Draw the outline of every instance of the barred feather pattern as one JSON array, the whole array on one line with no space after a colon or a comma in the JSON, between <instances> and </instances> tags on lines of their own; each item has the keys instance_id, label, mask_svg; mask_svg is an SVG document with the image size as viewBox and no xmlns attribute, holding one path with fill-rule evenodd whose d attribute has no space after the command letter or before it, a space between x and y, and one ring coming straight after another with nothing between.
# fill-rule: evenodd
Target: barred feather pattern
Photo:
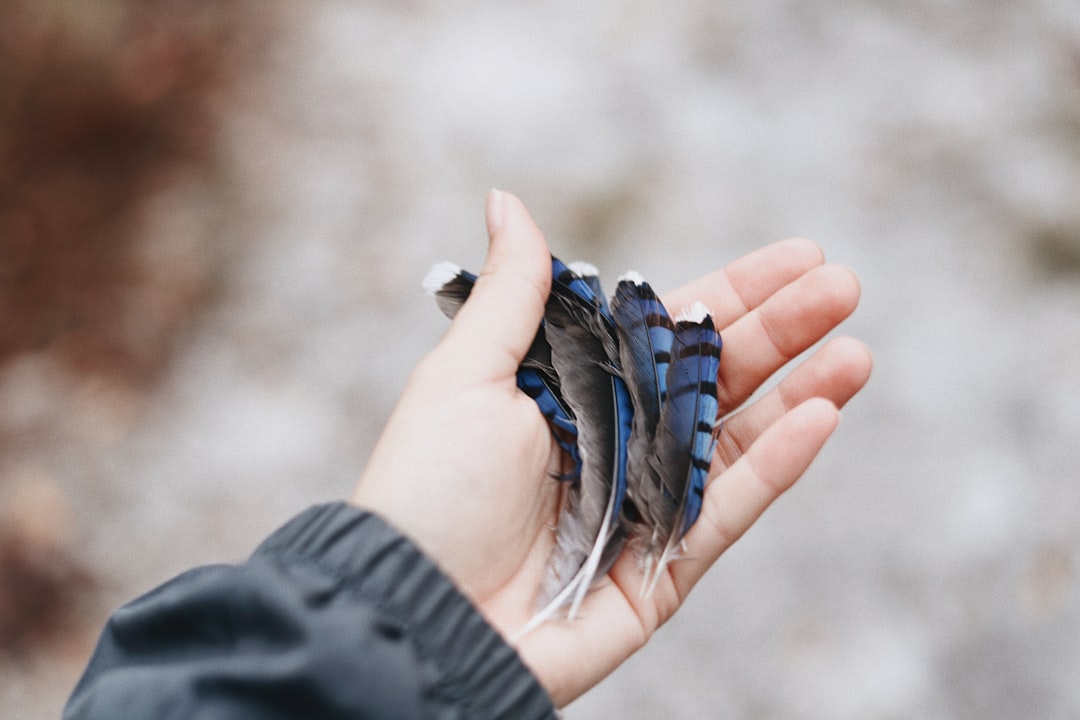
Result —
<instances>
[{"instance_id":1,"label":"barred feather pattern","mask_svg":"<svg viewBox=\"0 0 1080 720\"><path fill-rule=\"evenodd\" d=\"M635 535L640 535L642 525L650 531L658 522L652 509L663 503L659 481L653 477L648 460L660 414L667 392L667 373L671 360L671 352L675 337L675 326L662 303L647 282L635 273L628 273L619 281L611 307L618 331L621 364L634 409L632 432L628 444L627 477L627 496L640 520Z\"/></svg>"},{"instance_id":2,"label":"barred feather pattern","mask_svg":"<svg viewBox=\"0 0 1080 720\"><path fill-rule=\"evenodd\" d=\"M679 556L684 536L699 516L709 469L716 444L716 422L718 410L717 383L722 341L704 305L696 304L676 320L672 359L667 375L668 395L663 405L648 462L650 478L657 482L659 501L649 507L654 523L648 538L643 595L650 596L668 563Z\"/></svg>"},{"instance_id":3,"label":"barred feather pattern","mask_svg":"<svg viewBox=\"0 0 1080 720\"><path fill-rule=\"evenodd\" d=\"M517 386L534 399L549 424L558 446L573 460L557 525L555 546L540 589L537 614L514 637L520 637L560 612L573 619L588 590L610 569L630 536L643 570L642 595L651 596L668 563L682 555L684 536L699 516L710 462L716 446L717 381L722 342L705 307L697 303L673 321L651 287L635 272L621 278L609 308L594 267L581 263L566 265L552 257L552 288L541 327L517 374ZM471 292L476 276L447 262L434 266L424 284L446 316L453 318Z\"/></svg>"}]
</instances>

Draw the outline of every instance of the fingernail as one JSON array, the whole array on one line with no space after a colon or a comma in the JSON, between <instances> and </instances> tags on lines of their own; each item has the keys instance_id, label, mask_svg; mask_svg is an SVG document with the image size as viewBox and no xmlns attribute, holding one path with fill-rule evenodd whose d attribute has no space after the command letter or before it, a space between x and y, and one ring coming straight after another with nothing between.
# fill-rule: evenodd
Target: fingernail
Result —
<instances>
[{"instance_id":1,"label":"fingernail","mask_svg":"<svg viewBox=\"0 0 1080 720\"><path fill-rule=\"evenodd\" d=\"M493 235L501 228L504 218L504 199L502 193L493 187L487 194L486 203L486 222L489 235Z\"/></svg>"}]
</instances>

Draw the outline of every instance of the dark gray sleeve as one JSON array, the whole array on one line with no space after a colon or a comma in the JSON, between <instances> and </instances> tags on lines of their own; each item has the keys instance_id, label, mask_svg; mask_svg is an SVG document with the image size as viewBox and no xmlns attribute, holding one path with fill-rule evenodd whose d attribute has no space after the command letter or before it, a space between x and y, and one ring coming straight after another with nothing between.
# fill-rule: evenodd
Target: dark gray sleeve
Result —
<instances>
[{"instance_id":1,"label":"dark gray sleeve","mask_svg":"<svg viewBox=\"0 0 1080 720\"><path fill-rule=\"evenodd\" d=\"M208 718L212 719L359 718L556 718L549 697L510 647L441 572L405 538L377 517L340 503L310 508L267 539L244 565L203 567L186 573L117 611L107 624L88 667L65 708L64 720Z\"/></svg>"}]
</instances>

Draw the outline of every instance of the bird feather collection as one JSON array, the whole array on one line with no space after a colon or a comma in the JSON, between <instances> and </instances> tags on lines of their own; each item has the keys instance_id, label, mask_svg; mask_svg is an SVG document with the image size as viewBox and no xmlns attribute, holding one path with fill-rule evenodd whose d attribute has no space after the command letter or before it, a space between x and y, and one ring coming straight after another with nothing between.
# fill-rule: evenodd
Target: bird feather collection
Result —
<instances>
[{"instance_id":1,"label":"bird feather collection","mask_svg":"<svg viewBox=\"0 0 1080 720\"><path fill-rule=\"evenodd\" d=\"M706 308L697 302L673 320L648 283L635 272L621 277L610 306L602 293L596 268L583 263L565 264L553 256L551 290L541 326L517 374L517 386L537 403L570 467L558 478L568 485L559 515L554 549L540 587L536 613L519 636L560 613L573 619L590 588L604 577L627 544L636 552L643 575L641 595L651 596L668 563L682 555L684 537L699 515L718 426L717 378L722 341ZM449 263L438 263L423 282L446 317L453 318L470 294L477 276Z\"/></svg>"}]
</instances>

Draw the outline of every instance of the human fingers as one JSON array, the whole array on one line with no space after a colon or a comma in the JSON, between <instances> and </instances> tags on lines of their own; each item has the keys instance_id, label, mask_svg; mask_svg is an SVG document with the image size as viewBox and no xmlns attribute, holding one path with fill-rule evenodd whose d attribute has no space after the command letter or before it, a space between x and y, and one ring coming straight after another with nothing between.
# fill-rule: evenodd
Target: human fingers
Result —
<instances>
[{"instance_id":1,"label":"human fingers","mask_svg":"<svg viewBox=\"0 0 1080 720\"><path fill-rule=\"evenodd\" d=\"M718 397L721 413L728 412L739 406L769 377L786 363L821 339L855 310L861 293L857 278L850 269L839 265L824 265L810 270L772 295L759 306L721 330L724 348L718 376Z\"/></svg>"},{"instance_id":2,"label":"human fingers","mask_svg":"<svg viewBox=\"0 0 1080 720\"><path fill-rule=\"evenodd\" d=\"M550 253L541 232L520 200L509 193L493 190L487 195L486 214L490 242L487 258L467 302L458 313L439 352L455 355L461 360L461 372L484 372L484 377L513 375L532 342L542 319L551 280Z\"/></svg>"},{"instance_id":3,"label":"human fingers","mask_svg":"<svg viewBox=\"0 0 1080 720\"><path fill-rule=\"evenodd\" d=\"M726 548L739 538L778 496L790 487L804 472L837 425L840 416L834 403L820 397L805 401L776 420L737 462L708 486L701 515L686 538L688 556L668 566L668 579L661 581L651 602L639 597L641 571L633 555L625 552L611 572L611 581L590 593L582 608L582 616L573 623L549 623L536 630L518 649L560 706L573 699L601 679L647 641L657 627L676 611L690 590ZM836 355L856 355L853 349L845 350L841 342L833 351ZM800 382L811 388L817 385L810 377L813 365Z\"/></svg>"},{"instance_id":4,"label":"human fingers","mask_svg":"<svg viewBox=\"0 0 1080 720\"><path fill-rule=\"evenodd\" d=\"M869 376L873 359L864 344L852 338L838 338L827 343L767 394L726 421L719 436L716 454L719 459L712 465L712 474L719 474L737 462L768 429L798 406L813 398L822 398L840 408L863 387ZM644 627L655 628L681 603L682 595L670 595L664 603L649 603L640 598L635 590L640 584L640 572L636 562L628 562L613 568L612 577L623 592L627 602L633 606Z\"/></svg>"},{"instance_id":5,"label":"human fingers","mask_svg":"<svg viewBox=\"0 0 1080 720\"><path fill-rule=\"evenodd\" d=\"M824 256L820 248L812 241L800 238L793 238L774 243L754 251L721 268L664 295L663 301L673 315L694 302L701 302L709 308L717 327L724 327L758 306L777 291L824 261Z\"/></svg>"},{"instance_id":6,"label":"human fingers","mask_svg":"<svg viewBox=\"0 0 1080 720\"><path fill-rule=\"evenodd\" d=\"M665 589L657 588L658 602L665 604L664 617L673 613L693 586L724 551L746 532L772 502L793 485L806 470L837 426L840 416L835 404L823 398L812 398L792 409L767 428L734 464L708 484L699 518L686 537L687 557L671 564L669 568L670 586Z\"/></svg>"},{"instance_id":7,"label":"human fingers","mask_svg":"<svg viewBox=\"0 0 1080 720\"><path fill-rule=\"evenodd\" d=\"M829 341L798 366L774 388L747 407L725 420L718 437L717 454L720 462L713 469L728 467L736 461L763 431L778 419L798 405L813 397L821 397L829 400L838 407L842 407L866 384L872 369L873 359L869 349L861 341L848 337L840 337Z\"/></svg>"}]
</instances>

